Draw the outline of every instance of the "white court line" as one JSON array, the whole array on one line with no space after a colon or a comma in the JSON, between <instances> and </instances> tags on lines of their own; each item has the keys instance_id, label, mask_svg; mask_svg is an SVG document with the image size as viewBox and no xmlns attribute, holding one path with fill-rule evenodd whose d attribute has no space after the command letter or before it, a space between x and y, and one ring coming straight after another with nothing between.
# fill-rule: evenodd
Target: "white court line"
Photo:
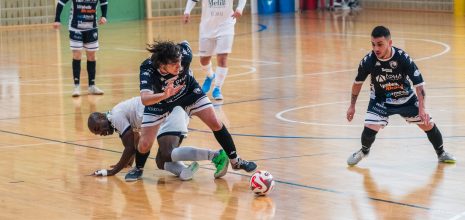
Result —
<instances>
[{"instance_id":1,"label":"white court line","mask_svg":"<svg viewBox=\"0 0 465 220\"><path fill-rule=\"evenodd\" d=\"M361 127L363 124L362 125L358 124L359 125L343 124L334 124L314 122L310 122L294 120L288 119L283 116L283 114L297 110L307 108L311 108L325 106L339 104L348 103L351 101L338 101L340 102L336 102L322 103L291 108L282 111L275 114L275 117L279 120L290 123L295 123L309 125L321 126L344 127ZM444 98L448 97L450 98L461 97L465 97L465 95L444 95L440 96L429 96L427 97L434 98ZM444 127L465 127L465 124L442 124L439 126ZM390 127L398 127L396 128L411 127L409 126L411 125L408 124L404 125L387 125ZM370 100L359 100L359 102L367 102ZM362 115L356 114L360 116Z\"/></svg>"},{"instance_id":2,"label":"white court line","mask_svg":"<svg viewBox=\"0 0 465 220\"><path fill-rule=\"evenodd\" d=\"M465 211L449 219L450 220L457 220L465 216Z\"/></svg>"},{"instance_id":3,"label":"white court line","mask_svg":"<svg viewBox=\"0 0 465 220\"><path fill-rule=\"evenodd\" d=\"M49 145L62 144L64 143L60 143L52 142L50 143L44 143L30 144L18 145L0 146L0 150L5 149L15 148L24 147L34 146L43 145Z\"/></svg>"}]
</instances>

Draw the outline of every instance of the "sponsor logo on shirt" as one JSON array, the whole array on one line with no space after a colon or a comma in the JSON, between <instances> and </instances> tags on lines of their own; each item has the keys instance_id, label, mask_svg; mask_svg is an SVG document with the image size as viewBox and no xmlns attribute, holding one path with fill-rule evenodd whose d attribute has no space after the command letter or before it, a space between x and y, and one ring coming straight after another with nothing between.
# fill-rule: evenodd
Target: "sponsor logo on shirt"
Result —
<instances>
[{"instance_id":1,"label":"sponsor logo on shirt","mask_svg":"<svg viewBox=\"0 0 465 220\"><path fill-rule=\"evenodd\" d=\"M387 81L386 80L385 76L383 75L380 75L376 76L376 81L380 83Z\"/></svg>"},{"instance_id":2,"label":"sponsor logo on shirt","mask_svg":"<svg viewBox=\"0 0 465 220\"><path fill-rule=\"evenodd\" d=\"M378 60L375 65L376 66L381 66L380 62Z\"/></svg>"},{"instance_id":3,"label":"sponsor logo on shirt","mask_svg":"<svg viewBox=\"0 0 465 220\"><path fill-rule=\"evenodd\" d=\"M384 72L392 73L392 69L382 68L380 69Z\"/></svg>"},{"instance_id":4,"label":"sponsor logo on shirt","mask_svg":"<svg viewBox=\"0 0 465 220\"><path fill-rule=\"evenodd\" d=\"M208 0L208 1L210 8L222 8L226 6L226 0Z\"/></svg>"}]
</instances>

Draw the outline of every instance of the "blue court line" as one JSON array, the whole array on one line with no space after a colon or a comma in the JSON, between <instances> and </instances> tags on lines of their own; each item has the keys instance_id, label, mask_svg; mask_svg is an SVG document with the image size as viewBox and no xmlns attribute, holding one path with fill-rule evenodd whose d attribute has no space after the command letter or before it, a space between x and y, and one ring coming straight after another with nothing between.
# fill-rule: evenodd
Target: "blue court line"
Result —
<instances>
[{"instance_id":1,"label":"blue court line","mask_svg":"<svg viewBox=\"0 0 465 220\"><path fill-rule=\"evenodd\" d=\"M53 142L88 148L93 149L110 152L121 154L123 152L107 149L94 147L86 145L74 143L67 141L61 141L48 138L40 137L32 135L24 134L19 133L10 131L0 130L1 133L11 134L26 137ZM292 186L310 189L319 191L326 192L334 193L344 195L349 195L348 193L340 191L329 189L312 186L306 185L275 179L275 182ZM388 203L393 204L415 208L427 210L431 210L431 208L421 206L412 204L397 202L389 200L385 200L371 197L367 197L368 199L376 201ZM228 172L230 174L242 176L250 178L250 175ZM205 169L214 170L214 169L203 167L201 167ZM149 157L150 159L154 159L153 157ZM306 155L309 156L316 156L314 155ZM258 159L261 160L268 160L266 159ZM270 158L273 159L279 159L277 158ZM298 155L293 157L299 157ZM286 158L285 156L281 158Z\"/></svg>"}]
</instances>

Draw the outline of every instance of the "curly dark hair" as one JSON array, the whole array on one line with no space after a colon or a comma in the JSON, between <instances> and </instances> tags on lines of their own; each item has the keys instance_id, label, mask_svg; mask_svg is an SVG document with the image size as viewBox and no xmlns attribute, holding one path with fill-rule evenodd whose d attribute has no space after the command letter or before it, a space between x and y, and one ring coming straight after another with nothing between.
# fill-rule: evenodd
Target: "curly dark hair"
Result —
<instances>
[{"instance_id":1,"label":"curly dark hair","mask_svg":"<svg viewBox=\"0 0 465 220\"><path fill-rule=\"evenodd\" d=\"M180 49L178 45L171 41L156 41L152 44L148 44L146 49L153 54L152 55L150 59L151 59L155 68L159 68L161 64L165 65L171 63L180 61L181 55Z\"/></svg>"}]
</instances>

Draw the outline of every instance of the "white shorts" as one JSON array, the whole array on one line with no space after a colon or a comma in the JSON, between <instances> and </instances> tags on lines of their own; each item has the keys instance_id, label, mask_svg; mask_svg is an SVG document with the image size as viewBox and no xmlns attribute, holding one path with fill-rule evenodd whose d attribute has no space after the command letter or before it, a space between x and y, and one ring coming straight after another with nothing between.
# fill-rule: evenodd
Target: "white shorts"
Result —
<instances>
[{"instance_id":1,"label":"white shorts","mask_svg":"<svg viewBox=\"0 0 465 220\"><path fill-rule=\"evenodd\" d=\"M165 119L169 117L175 109L180 108L183 112L185 111L189 115L191 115L210 107L213 107L211 102L206 95L202 93L198 94L192 93L192 96L188 96L184 97L185 100L182 100L176 103L176 101L173 106L164 106L161 104L156 104L152 106L146 106L144 109L144 115L143 115L141 127L150 127L158 125L164 123ZM182 108L187 101L191 105L184 106L184 110ZM193 96L201 97L196 100L193 100ZM179 118L179 115L174 117ZM183 127L182 123L180 126ZM184 103L181 101L186 101Z\"/></svg>"},{"instance_id":2,"label":"white shorts","mask_svg":"<svg viewBox=\"0 0 465 220\"><path fill-rule=\"evenodd\" d=\"M199 55L202 56L211 56L219 54L227 54L231 53L233 44L234 36L235 35L227 35L223 36L220 36L216 38L201 38L199 44Z\"/></svg>"},{"instance_id":3,"label":"white shorts","mask_svg":"<svg viewBox=\"0 0 465 220\"><path fill-rule=\"evenodd\" d=\"M173 110L168 116L162 124L158 132L157 136L159 136L165 133L169 133L171 132L178 133L178 131L181 135L186 136L188 131L189 116L187 114L181 107L177 106L173 109Z\"/></svg>"}]
</instances>

